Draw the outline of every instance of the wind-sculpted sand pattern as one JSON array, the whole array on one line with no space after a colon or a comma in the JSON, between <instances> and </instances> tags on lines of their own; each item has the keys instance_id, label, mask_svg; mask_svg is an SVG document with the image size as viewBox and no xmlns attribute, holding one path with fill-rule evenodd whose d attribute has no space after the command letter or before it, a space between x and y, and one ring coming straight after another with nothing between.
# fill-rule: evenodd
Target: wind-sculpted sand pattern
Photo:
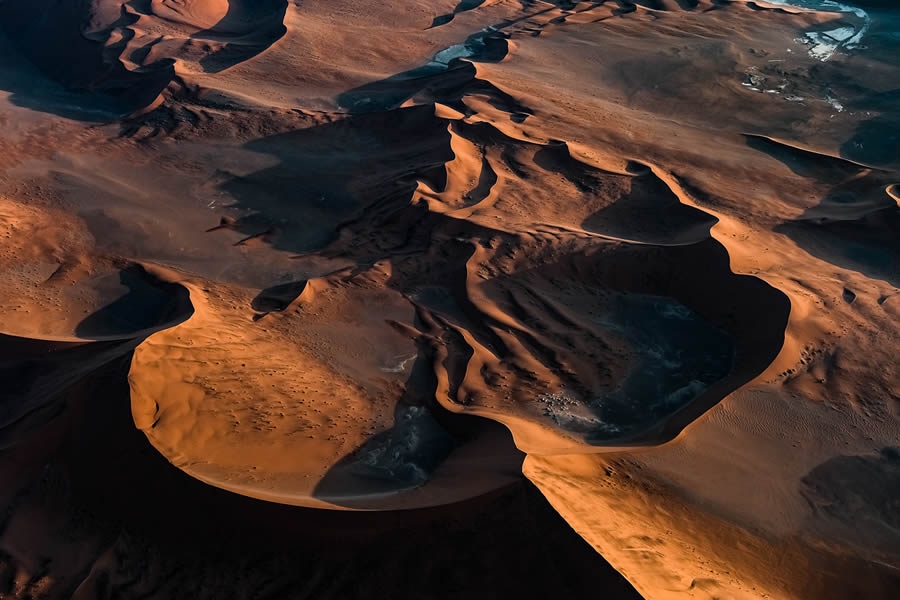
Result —
<instances>
[{"instance_id":1,"label":"wind-sculpted sand pattern","mask_svg":"<svg viewBox=\"0 0 900 600\"><path fill-rule=\"evenodd\" d=\"M352 597L401 597L589 596L600 587L612 598L806 598L891 597L900 564L900 544L888 497L897 484L898 386L895 345L900 269L900 111L884 82L897 77L896 14L887 8L712 0L501 2L304 3L282 0L90 0L71 2L0 0L1 89L0 262L5 300L0 307L0 449L4 520L0 526L0 598L243 597ZM405 557L402 570L380 559L390 553ZM821 40L839 41L823 60ZM534 566L552 554L552 570Z\"/></svg>"}]
</instances>

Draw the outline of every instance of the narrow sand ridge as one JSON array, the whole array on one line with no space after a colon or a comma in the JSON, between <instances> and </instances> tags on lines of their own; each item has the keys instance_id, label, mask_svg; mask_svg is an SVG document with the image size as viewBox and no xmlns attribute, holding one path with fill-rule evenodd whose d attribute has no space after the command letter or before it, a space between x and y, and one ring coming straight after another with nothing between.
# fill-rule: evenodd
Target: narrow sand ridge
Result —
<instances>
[{"instance_id":1,"label":"narrow sand ridge","mask_svg":"<svg viewBox=\"0 0 900 600\"><path fill-rule=\"evenodd\" d=\"M896 486L898 289L898 119L884 82L895 80L898 51L876 14L863 38L872 48L843 46L825 61L810 53L809 34L859 26L858 14L741 2L648 0L639 2L358 4L105 2L91 4L88 55L135 75L169 73L148 110L102 128L31 113L3 101L2 219L8 242L0 263L12 300L5 305L4 379L27 380L3 420L11 480L27 481L0 540L5 589L51 597L168 585L213 589L203 561L167 577L167 530L119 533L102 514L182 515L215 545L252 529L223 515L280 526L333 513L276 504L385 512L428 507L445 518L501 495L525 473L573 528L649 598L891 598L900 552L889 495ZM383 570L354 562L341 574L317 565L292 580L263 560L233 570L264 578L274 598ZM27 539L34 522L58 517L69 532L69 511L41 503L70 497L99 514L69 553ZM38 445L38 429L75 432L59 459L55 445L42 450L60 493L45 493L15 457ZM545 595L586 596L564 568L547 579L520 578ZM116 462L82 430L113 432L139 461ZM8 37L27 55L48 24L36 19ZM120 470L130 482L114 501L100 502L95 489ZM106 397L112 422L86 401L105 386L118 392ZM407 592L412 597L457 594L442 583ZM345 516L327 530L347 534L367 516ZM285 528L302 540L317 529L306 523ZM156 566L135 578L123 559ZM548 543L546 557L579 555ZM78 398L80 425L65 429ZM33 58L47 76L77 87ZM185 512L173 509L165 491L173 490ZM394 540L372 552L408 548ZM219 523L198 517L209 504ZM9 14L36 15L6 2ZM106 89L93 70L84 80Z\"/></svg>"},{"instance_id":2,"label":"narrow sand ridge","mask_svg":"<svg viewBox=\"0 0 900 600\"><path fill-rule=\"evenodd\" d=\"M892 184L886 188L886 193L900 205L900 185L896 184Z\"/></svg>"}]
</instances>

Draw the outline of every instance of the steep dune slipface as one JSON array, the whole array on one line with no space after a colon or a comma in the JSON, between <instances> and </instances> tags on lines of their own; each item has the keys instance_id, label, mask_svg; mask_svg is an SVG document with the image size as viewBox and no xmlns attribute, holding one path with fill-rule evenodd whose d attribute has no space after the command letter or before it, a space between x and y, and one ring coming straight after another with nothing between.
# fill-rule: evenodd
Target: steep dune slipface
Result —
<instances>
[{"instance_id":1,"label":"steep dune slipface","mask_svg":"<svg viewBox=\"0 0 900 600\"><path fill-rule=\"evenodd\" d=\"M68 103L56 102L49 104L50 109L61 114L79 114L83 118L108 118L130 113L153 105L174 76L170 65L162 64L140 71L130 69L110 56L102 41L87 38L83 27L93 16L93 4L89 1L73 1L24 2L16 0L5 0L0 6L0 21L4 32L25 61L32 63L43 75L77 93L74 98L68 98ZM47 106L40 85L13 89L21 95L19 102L26 106ZM77 103L76 107L68 106Z\"/></svg>"},{"instance_id":2,"label":"steep dune slipface","mask_svg":"<svg viewBox=\"0 0 900 600\"><path fill-rule=\"evenodd\" d=\"M643 595L654 598L705 597L890 597L897 585L898 544L882 508L885 499L862 490L851 499L823 494L823 480L850 479L849 464L877 475L886 491L894 486L890 449L897 434L895 362L883 353L895 331L893 299L896 239L885 235L896 219L889 189L897 168L865 164L863 152L848 152L847 138L864 148L876 148L894 129L875 134L865 121L891 122L891 103L870 104L846 87L841 92L824 84L859 67L838 58L798 71L770 66L795 61L755 35L751 53L741 44L711 44L702 53L689 50L673 25L698 26L701 18L680 20L675 14L655 20L655 43L679 48L650 58L624 57L621 87L594 105L619 117L613 143L633 145L642 135L648 135L646 162L677 175L688 198L720 219L711 234L728 250L732 270L760 276L788 297L792 306L783 349L765 373L691 424L674 442L655 449L606 457L528 457L525 470L576 528L629 577ZM588 81L580 62L568 61L574 41L558 31L546 39L545 70L535 74L513 58L501 69L479 64L479 71L506 89L534 90L521 99L539 113L553 110L540 79L556 69L567 69L570 81ZM665 102L651 90L673 79L644 79L657 59L675 66L686 57L701 63L716 55L750 76L723 76L722 84L746 87L736 94L710 91L699 71L687 70L664 92L671 94ZM845 501L877 524L880 535L846 529ZM842 123L832 93L882 112L856 113L857 123ZM760 143L736 134L762 131L782 143ZM612 42L602 49L611 73L619 62ZM698 99L711 92L719 98L701 113L693 109ZM876 72L883 57L895 55L896 49L885 45L870 62ZM747 13L733 5L728 27L739 27ZM630 99L629 110L613 109L609 100ZM627 37L625 18L608 26ZM769 318L765 307L749 305L745 310ZM653 114L679 124L671 128L661 119L642 125ZM801 101L804 113L795 120L787 117ZM574 34L583 52L589 38ZM804 91L779 98L779 89ZM787 138L805 149L783 147ZM846 574L869 573L864 582ZM520 45L517 56L528 52L530 46ZM577 126L568 135L580 136Z\"/></svg>"},{"instance_id":3,"label":"steep dune slipface","mask_svg":"<svg viewBox=\"0 0 900 600\"><path fill-rule=\"evenodd\" d=\"M408 508L443 504L475 496L514 481L521 458L509 445L504 432L483 424L453 424L432 413L427 373L422 373L415 338L401 324L413 321L413 308L398 295L376 285L388 274L377 270L347 280L338 276L308 281L299 296L278 312L259 313L255 322L246 311L251 299L239 290L205 284L189 286L197 312L187 323L154 336L136 350L129 377L135 423L167 458L189 473L212 484L255 497L304 506L362 508ZM473 457L482 455L484 460L466 467Z\"/></svg>"},{"instance_id":4,"label":"steep dune slipface","mask_svg":"<svg viewBox=\"0 0 900 600\"><path fill-rule=\"evenodd\" d=\"M208 481L249 494L301 504L350 503L353 496L371 496L373 504L408 500L376 500L379 495L421 485L434 474L437 490L444 472L455 472L453 447L460 441L433 411L485 416L509 426L520 449L537 452L588 451L667 436L766 366L780 346L787 306L780 293L731 274L722 250L706 236L714 219L687 205L648 168L626 161L611 172L575 159L566 145L522 141L445 108L421 106L346 117L253 143L248 148L277 158L274 167L222 181L221 187L237 199L238 218L226 218L210 233L239 232L239 244L292 252L300 264L319 253L356 265L315 278L275 284L255 297L193 284L203 317L154 337L136 353L131 379L137 423L172 461ZM318 482L334 468L384 481L335 498ZM581 229L580 222L600 211L605 226L629 233L624 240ZM767 322L736 315L734 295L770 309ZM628 207L640 213L656 201L664 208L635 233ZM561 200L522 211L529 199L552 194ZM704 263L703 281L678 265ZM290 399L301 395L320 399L306 407ZM561 199L573 194L584 201L567 208ZM197 341L183 361L182 339ZM472 471L467 478L480 483L486 474ZM413 502L437 501L425 494Z\"/></svg>"},{"instance_id":5,"label":"steep dune slipface","mask_svg":"<svg viewBox=\"0 0 900 600\"><path fill-rule=\"evenodd\" d=\"M193 0L189 2L166 0L129 1L115 0L94 0L95 17L90 26L90 37L97 39L105 38L104 43L110 51L119 52L117 59L129 68L138 70L169 61L174 61L176 71L181 75L195 71L206 72L218 72L250 59L277 42L285 33L284 19L288 0L265 0L257 2L246 0Z\"/></svg>"},{"instance_id":6,"label":"steep dune slipface","mask_svg":"<svg viewBox=\"0 0 900 600\"><path fill-rule=\"evenodd\" d=\"M91 127L46 116L37 125L21 106L3 105L2 219L8 242L0 259L10 300L4 307L3 378L19 382L0 422L5 446L21 449L38 426L66 428L61 408L112 380L116 407L130 403L132 421L155 450L136 463L178 491L203 482L220 489L185 497L256 514L302 515L301 507L386 511L455 505L513 485L524 471L572 527L649 598L890 598L900 553L889 495L896 488L897 390L897 218L896 93L882 88L897 72L891 25L854 10L768 2L654 1L583 3L412 2L400 4L99 0L68 5L65 19L38 18L57 4L0 3L23 26L6 26L10 40L51 78L109 96L109 80L137 113L111 126ZM55 557L59 588L33 575L19 534L2 538L11 590L23 597L46 585L49 597L110 587L128 596L127 569L111 557L145 550L84 551L96 564ZM36 39L59 28L85 58L83 70L55 69L62 46L41 46ZM74 481L87 476L82 460L104 456L76 438L74 460L55 466ZM151 573L139 584L160 587L166 576ZM161 74L161 88L138 83ZM335 517L335 531L357 521ZM868 50L851 40L872 35ZM204 574L184 577L211 586ZM297 536L316 530L304 521Z\"/></svg>"},{"instance_id":7,"label":"steep dune slipface","mask_svg":"<svg viewBox=\"0 0 900 600\"><path fill-rule=\"evenodd\" d=\"M64 215L5 200L0 207L0 223L9 241L0 257L0 270L4 275L6 299L2 311L4 334L0 336L0 376L5 384L0 429L0 445L11 452L18 446L29 444L39 432L58 419L73 399L81 397L97 373L128 358L135 348L149 335L176 325L190 318L193 312L187 289L137 265L91 256L89 241L74 221Z\"/></svg>"},{"instance_id":8,"label":"steep dune slipface","mask_svg":"<svg viewBox=\"0 0 900 600\"><path fill-rule=\"evenodd\" d=\"M170 0L150 0L150 11L162 18L221 33L241 34L265 32L266 28L283 28L284 13L287 3L282 0L254 2L238 0L197 0L190 2L177 2Z\"/></svg>"},{"instance_id":9,"label":"steep dune slipface","mask_svg":"<svg viewBox=\"0 0 900 600\"><path fill-rule=\"evenodd\" d=\"M284 20L287 0L254 2L199 0L192 2L173 2L166 0L90 0L70 2L25 2L6 0L0 6L4 31L25 59L35 65L43 74L78 94L69 103L55 106L57 112L97 118L121 116L155 107L166 90L176 91L184 87L183 76L193 72L218 72L251 59L278 41L285 33ZM24 89L20 102L24 105L48 105L41 91Z\"/></svg>"},{"instance_id":10,"label":"steep dune slipface","mask_svg":"<svg viewBox=\"0 0 900 600\"><path fill-rule=\"evenodd\" d=\"M701 405L710 406L728 390L763 369L779 350L788 306L781 294L748 278L737 277L728 271L721 248L711 241L693 246L668 249L611 245L573 254L532 266L519 245L515 262L506 260L508 248L477 248L468 261L463 293L457 292L461 312L456 316L422 301L420 312L434 311L432 327L436 329L438 398L450 410L487 416L507 424L522 449L541 454L576 449L585 451L664 436L666 422L676 431L672 417L681 412L685 424ZM740 311L744 305L765 305L772 312L765 321ZM704 264L704 280L698 281L679 264Z\"/></svg>"}]
</instances>

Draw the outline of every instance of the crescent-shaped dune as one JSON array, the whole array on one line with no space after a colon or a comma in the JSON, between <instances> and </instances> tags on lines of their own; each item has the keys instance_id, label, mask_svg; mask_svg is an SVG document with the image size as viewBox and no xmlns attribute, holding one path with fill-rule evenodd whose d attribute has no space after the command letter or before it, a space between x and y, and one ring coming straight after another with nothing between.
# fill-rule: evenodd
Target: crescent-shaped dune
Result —
<instances>
[{"instance_id":1,"label":"crescent-shaped dune","mask_svg":"<svg viewBox=\"0 0 900 600\"><path fill-rule=\"evenodd\" d=\"M900 308L900 112L897 101L900 11L882 0L721 0L300 2L295 0L0 0L0 598L402 598L893 599L900 588L898 312Z\"/></svg>"}]
</instances>

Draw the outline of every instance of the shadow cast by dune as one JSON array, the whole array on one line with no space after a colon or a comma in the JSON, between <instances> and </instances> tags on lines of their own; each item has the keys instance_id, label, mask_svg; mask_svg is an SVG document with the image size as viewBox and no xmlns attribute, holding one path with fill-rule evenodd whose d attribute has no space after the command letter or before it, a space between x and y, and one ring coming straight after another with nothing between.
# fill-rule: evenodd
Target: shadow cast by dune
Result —
<instances>
[{"instance_id":1,"label":"shadow cast by dune","mask_svg":"<svg viewBox=\"0 0 900 600\"><path fill-rule=\"evenodd\" d=\"M900 507L897 500L900 496L900 448L884 447L878 454L837 456L817 466L803 477L801 492L812 510L815 527L839 539L856 539L862 546L862 550L886 553L885 560L897 562L900 545ZM854 532L852 536L841 536L848 531Z\"/></svg>"},{"instance_id":2,"label":"shadow cast by dune","mask_svg":"<svg viewBox=\"0 0 900 600\"><path fill-rule=\"evenodd\" d=\"M471 62L451 58L448 63L432 62L420 67L360 86L339 95L336 100L340 107L352 113L378 112L395 109L410 99L430 99L450 106L465 113L469 112L460 99L467 94L480 93L486 96L492 104L501 109L516 115L528 115L532 111L489 82L477 77L477 70ZM472 44L478 54L467 57L474 62L498 62L506 53L506 40L499 34L478 34L475 38L461 45L464 49L467 44Z\"/></svg>"},{"instance_id":3,"label":"shadow cast by dune","mask_svg":"<svg viewBox=\"0 0 900 600\"><path fill-rule=\"evenodd\" d=\"M894 89L885 92L867 93L850 104L851 110L864 111L868 114L877 113L875 117L865 120L858 125L854 135L841 146L840 151L842 157L858 163L896 170L900 169L900 115L900 89Z\"/></svg>"},{"instance_id":4,"label":"shadow cast by dune","mask_svg":"<svg viewBox=\"0 0 900 600\"><path fill-rule=\"evenodd\" d=\"M395 423L392 428L371 438L353 452L335 464L317 485L313 496L334 505L351 508L372 509L381 505L390 505L392 500L402 499L403 495L426 484L432 473L450 454L455 443L447 433L439 427L425 408L399 405L395 412Z\"/></svg>"},{"instance_id":5,"label":"shadow cast by dune","mask_svg":"<svg viewBox=\"0 0 900 600\"><path fill-rule=\"evenodd\" d=\"M83 380L106 364L131 351L135 344L134 340L121 340L105 342L59 342L0 335L0 380L3 390L3 400L0 404L0 450L14 446L32 435L63 412L71 396L80 393Z\"/></svg>"},{"instance_id":6,"label":"shadow cast by dune","mask_svg":"<svg viewBox=\"0 0 900 600\"><path fill-rule=\"evenodd\" d=\"M521 17L477 32L469 36L464 42L440 51L426 64L392 76L362 85L338 95L336 99L338 106L352 113L380 112L395 109L409 100L422 99L443 103L466 114L470 112L461 99L466 94L482 94L497 108L510 114L511 119L521 122L531 114L531 110L489 81L478 78L474 63L496 63L502 61L509 52L508 36L502 30L527 17Z\"/></svg>"},{"instance_id":7,"label":"shadow cast by dune","mask_svg":"<svg viewBox=\"0 0 900 600\"><path fill-rule=\"evenodd\" d=\"M436 117L431 107L421 106L392 112L350 116L334 122L250 142L244 148L279 158L278 165L244 176L233 176L219 187L237 200L233 208L242 216L222 227L237 230L249 237L265 234L266 240L273 248L293 253L302 253L323 248L335 240L343 226L363 218L374 227L397 211L407 207L419 180L432 181L438 189L444 176L443 164L452 159L446 122Z\"/></svg>"},{"instance_id":8,"label":"shadow cast by dune","mask_svg":"<svg viewBox=\"0 0 900 600\"><path fill-rule=\"evenodd\" d=\"M221 21L212 27L192 34L192 38L200 40L208 39L225 42L224 46L202 58L199 63L206 73L218 73L234 66L252 59L279 41L287 32L284 22L288 5L287 0L228 0L228 12L222 17Z\"/></svg>"},{"instance_id":9,"label":"shadow cast by dune","mask_svg":"<svg viewBox=\"0 0 900 600\"><path fill-rule=\"evenodd\" d=\"M104 44L86 38L80 26L87 20L87 2L56 0L45 2L32 2L25 0L8 0L0 4L0 29L11 46L15 47L19 55L40 71L40 76L30 71L20 60L0 68L0 88L12 93L11 101L20 106L85 121L110 121L148 106L156 99L174 77L174 70L170 64L138 72L130 71L117 61L106 61Z\"/></svg>"},{"instance_id":10,"label":"shadow cast by dune","mask_svg":"<svg viewBox=\"0 0 900 600\"><path fill-rule=\"evenodd\" d=\"M581 225L586 230L613 237L661 245L694 243L708 238L712 227L718 222L716 218L696 208L683 204L667 185L648 169L646 173L632 176L629 193L608 207L589 216Z\"/></svg>"},{"instance_id":11,"label":"shadow cast by dune","mask_svg":"<svg viewBox=\"0 0 900 600\"><path fill-rule=\"evenodd\" d=\"M74 333L85 341L60 342L0 335L0 375L5 401L0 404L0 447L17 443L27 434L56 418L74 398L84 393L84 381L93 377L95 373L126 356L152 332L172 326L188 318L194 312L187 289L178 284L161 281L136 264L120 271L118 279L128 292L88 316L77 325Z\"/></svg>"},{"instance_id":12,"label":"shadow cast by dune","mask_svg":"<svg viewBox=\"0 0 900 600\"><path fill-rule=\"evenodd\" d=\"M420 350L405 384L404 392L394 409L394 425L389 429L377 434L334 465L316 486L314 496L332 503L353 505L354 501L365 501L364 497L401 493L425 484L433 472L450 454L459 441L435 419L433 398L436 382L428 364L429 358Z\"/></svg>"},{"instance_id":13,"label":"shadow cast by dune","mask_svg":"<svg viewBox=\"0 0 900 600\"><path fill-rule=\"evenodd\" d=\"M452 21L456 15L475 9L484 4L485 0L460 0L460 1L451 13L446 14L435 17L429 28L433 28L445 25Z\"/></svg>"},{"instance_id":14,"label":"shadow cast by dune","mask_svg":"<svg viewBox=\"0 0 900 600\"><path fill-rule=\"evenodd\" d=\"M492 281L491 294L498 308L521 323L540 323L531 332L506 328L506 334L516 339L562 383L563 391L539 396L532 404L543 409L541 418L522 408L522 416L555 425L588 446L644 445L665 442L721 400L765 370L781 350L791 306L787 296L755 277L732 273L727 250L713 239L681 246L611 245L594 252L572 254L559 261ZM502 359L507 359L509 344L489 335L492 319L471 308L461 315L472 338ZM606 363L623 355L611 345L613 339L625 340L633 355L626 372L618 379L605 371ZM451 395L472 372L464 365L448 372ZM512 370L503 373L502 381L521 379L526 388L538 385Z\"/></svg>"},{"instance_id":15,"label":"shadow cast by dune","mask_svg":"<svg viewBox=\"0 0 900 600\"><path fill-rule=\"evenodd\" d=\"M275 285L260 291L251 303L251 308L258 313L260 317L271 312L279 312L284 310L294 302L303 292L307 284L307 280L300 280Z\"/></svg>"},{"instance_id":16,"label":"shadow cast by dune","mask_svg":"<svg viewBox=\"0 0 900 600\"><path fill-rule=\"evenodd\" d=\"M900 227L900 209L888 207L883 210L853 221L838 221L827 223L816 223L803 219L778 226L776 231L786 234L807 252L823 260L841 267L862 273L870 277L888 282L893 286L900 286L900 240L896 237Z\"/></svg>"},{"instance_id":17,"label":"shadow cast by dune","mask_svg":"<svg viewBox=\"0 0 900 600\"><path fill-rule=\"evenodd\" d=\"M807 252L825 261L896 285L900 284L900 239L896 236L900 226L900 207L887 191L900 179L900 171L873 169L856 163L795 148L768 139L749 136L747 142L749 146L778 160L790 168L796 174L817 180L832 187L830 192L815 206L808 209L800 217L777 226L774 231L787 235Z\"/></svg>"},{"instance_id":18,"label":"shadow cast by dune","mask_svg":"<svg viewBox=\"0 0 900 600\"><path fill-rule=\"evenodd\" d=\"M607 284L621 291L671 298L689 309L729 338L734 354L730 369L719 379L706 378L708 383L703 392L687 400L667 417L632 438L632 443L644 438L665 441L672 438L693 421L730 394L760 374L771 364L782 348L790 310L790 301L782 292L753 276L736 274L731 271L728 253L717 241L710 239L700 243L686 246L642 248L634 246L625 252L645 254L637 263L644 266L637 274L608 265L601 265ZM706 367L718 368L714 362Z\"/></svg>"},{"instance_id":19,"label":"shadow cast by dune","mask_svg":"<svg viewBox=\"0 0 900 600\"><path fill-rule=\"evenodd\" d=\"M853 137L841 146L841 156L860 163L878 166L891 167L900 166L900 120L889 116L883 116L868 120L859 125Z\"/></svg>"},{"instance_id":20,"label":"shadow cast by dune","mask_svg":"<svg viewBox=\"0 0 900 600\"><path fill-rule=\"evenodd\" d=\"M189 318L193 312L188 290L179 284L164 281L152 275L139 265L132 265L121 270L118 275L118 283L129 291L82 320L75 329L75 335L81 339L131 338L173 326Z\"/></svg>"},{"instance_id":21,"label":"shadow cast by dune","mask_svg":"<svg viewBox=\"0 0 900 600\"><path fill-rule=\"evenodd\" d=\"M577 535L528 482L451 507L399 512L347 512L297 508L251 499L204 484L169 464L132 424L127 377L131 352L125 351L104 362L83 379L57 418L54 434L45 426L0 451L0 478L4 533L0 546L0 595L21 584L25 593L50 600L74 597L75 592L92 597L141 598L183 598L187 589L196 599L324 597L330 595L347 599L379 597L429 599L537 594L589 598L598 587L615 599L639 599L632 587ZM10 552L21 532L31 532L32 518L45 525L46 535L30 537L22 549ZM36 560L42 565L40 576L26 575ZM86 354L102 347L103 342L84 345ZM29 383L40 386L43 376L35 372ZM42 356L66 349L41 347Z\"/></svg>"},{"instance_id":22,"label":"shadow cast by dune","mask_svg":"<svg viewBox=\"0 0 900 600\"><path fill-rule=\"evenodd\" d=\"M450 413L435 402L436 380L432 365L434 358L426 344L420 344L417 356L404 387L404 392L394 409L394 423L390 428L375 435L334 465L317 484L313 496L339 506L368 509L392 504L392 498L401 500L404 494L429 493L428 485L434 476L441 476L439 469L448 461L457 460L456 453L468 444L492 440L491 444L482 446L491 453L479 455L480 464L477 469L484 472L486 465L495 465L501 488L508 486L507 477L499 474L507 469L520 473L524 454L517 450L509 433L504 427L487 419ZM454 476L455 486L464 491L468 482L459 480L463 473ZM436 502L436 496L428 504Z\"/></svg>"}]
</instances>

